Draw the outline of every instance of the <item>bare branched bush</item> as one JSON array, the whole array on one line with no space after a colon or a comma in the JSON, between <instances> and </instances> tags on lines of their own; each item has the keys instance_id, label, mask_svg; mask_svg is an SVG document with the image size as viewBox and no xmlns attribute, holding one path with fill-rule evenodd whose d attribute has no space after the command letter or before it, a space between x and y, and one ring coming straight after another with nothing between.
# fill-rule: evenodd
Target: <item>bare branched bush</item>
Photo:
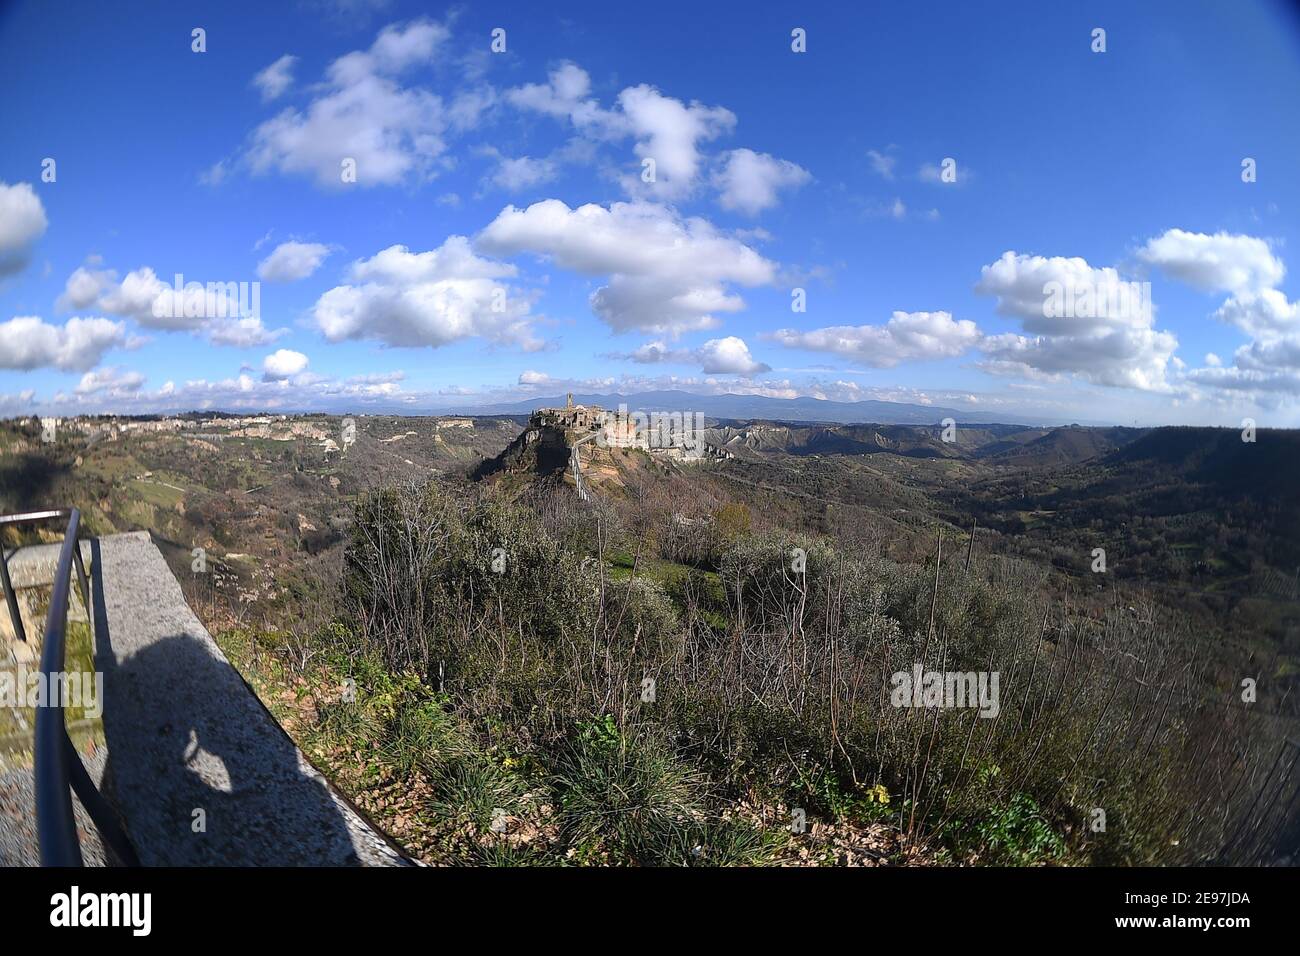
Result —
<instances>
[{"instance_id":1,"label":"bare branched bush","mask_svg":"<svg viewBox=\"0 0 1300 956\"><path fill-rule=\"evenodd\" d=\"M989 559L970 569L939 545L925 564L898 564L881 557L880 539L804 538L761 531L723 501L689 509L655 500L643 512L584 506L546 491L512 504L490 491L453 491L437 483L374 492L358 505L341 584L356 644L395 670L413 670L471 720L507 728L514 748L535 750L572 778L565 826L590 838L605 775L634 774L639 787L671 779L673 791L637 803L663 834L692 825L684 791L697 785L721 800L756 796L833 815L889 822L909 841L964 862L1060 862L1153 863L1258 860L1291 823L1271 808L1295 797L1284 727L1247 712L1178 631L1168 629L1150 604L1075 608L1052 591L1045 570L1021 561ZM993 706L900 706L896 676L916 670L996 678ZM618 745L588 739L592 720L608 720ZM637 835L615 828L610 839L648 854ZM613 746L622 756L592 769L590 761ZM683 767L656 764L666 752ZM620 748L643 747L634 760Z\"/></svg>"}]
</instances>

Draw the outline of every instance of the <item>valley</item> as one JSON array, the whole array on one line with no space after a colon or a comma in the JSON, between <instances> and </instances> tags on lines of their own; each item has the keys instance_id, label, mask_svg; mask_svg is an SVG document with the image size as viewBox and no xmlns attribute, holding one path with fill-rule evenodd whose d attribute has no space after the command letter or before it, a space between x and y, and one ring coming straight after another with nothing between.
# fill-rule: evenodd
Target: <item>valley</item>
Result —
<instances>
[{"instance_id":1,"label":"valley","mask_svg":"<svg viewBox=\"0 0 1300 956\"><path fill-rule=\"evenodd\" d=\"M1234 792L1265 784L1224 755L1265 752L1300 719L1296 507L1287 482L1300 460L1300 435L1263 430L1251 444L1230 430L957 425L886 425L707 419L689 456L600 430L603 412L570 408L519 416L198 416L61 420L51 437L36 419L0 425L0 511L75 503L90 534L145 529L160 546L195 611L297 742L380 824L432 863L594 852L597 860L676 860L670 845L606 833L573 834L561 820L571 747L648 747L637 757L671 775L698 819L727 821L724 844L748 862L1079 862L1165 860L1158 834L1201 801L1176 782L1181 760L1212 768ZM1037 742L990 738L981 774L1015 768L989 807L907 754L917 730L938 741L946 773L960 772L960 711L924 731L870 706L872 674L940 655L1003 673L1001 718L1045 727ZM1066 801L1050 774L1117 773L1121 741L1162 753L1170 778L1125 811L1146 821L1132 844L1069 837L1080 797ZM1040 850L980 838L982 814L1030 806ZM809 857L770 827L794 806L812 813L818 849ZM337 685L355 678L371 702L341 725ZM668 702L655 718L630 692L648 672ZM565 661L566 642L594 640L600 666ZM448 777L476 767L488 791L448 790ZM1232 705L1243 674L1259 684L1255 710ZM792 764L769 749L779 740L814 748ZM793 579L778 564L791 547L806 558ZM430 751L409 733L454 736ZM1063 765L1024 759L1060 747ZM814 758L819 739L844 750ZM1123 720L1109 701L1122 689Z\"/></svg>"}]
</instances>

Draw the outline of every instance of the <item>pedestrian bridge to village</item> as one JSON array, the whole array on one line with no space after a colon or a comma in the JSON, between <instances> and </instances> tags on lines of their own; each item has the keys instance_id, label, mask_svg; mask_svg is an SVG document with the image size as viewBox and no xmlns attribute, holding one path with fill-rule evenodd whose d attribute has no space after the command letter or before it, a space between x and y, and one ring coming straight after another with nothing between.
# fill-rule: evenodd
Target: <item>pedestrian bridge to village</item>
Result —
<instances>
[{"instance_id":1,"label":"pedestrian bridge to village","mask_svg":"<svg viewBox=\"0 0 1300 956\"><path fill-rule=\"evenodd\" d=\"M86 609L78 587L64 588L68 620L90 630L94 671L102 677L102 735L71 727L59 736L64 755L61 768L42 767L41 713L32 722L16 710L0 785L0 865L47 863L60 826L60 790L74 789L66 830L87 866L133 862L148 866L405 865L410 861L315 769L236 671L186 603L181 588L147 532L133 532L79 541L90 605ZM61 544L21 547L5 554L6 608L0 606L0 667L12 677L3 685L15 688L19 677L39 673L40 616L59 596ZM21 737L31 722L38 726L23 751ZM62 783L49 784L56 769L63 770ZM16 609L23 625L15 629L10 618ZM62 732L63 713L47 706L57 720Z\"/></svg>"}]
</instances>

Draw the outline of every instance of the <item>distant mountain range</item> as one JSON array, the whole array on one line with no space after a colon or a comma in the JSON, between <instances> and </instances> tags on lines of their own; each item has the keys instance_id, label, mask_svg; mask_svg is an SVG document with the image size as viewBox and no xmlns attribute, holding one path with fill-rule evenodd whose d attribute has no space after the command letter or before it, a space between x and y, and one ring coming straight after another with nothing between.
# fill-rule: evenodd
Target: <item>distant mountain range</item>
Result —
<instances>
[{"instance_id":1,"label":"distant mountain range","mask_svg":"<svg viewBox=\"0 0 1300 956\"><path fill-rule=\"evenodd\" d=\"M739 394L706 395L676 390L663 390L626 394L574 393L574 402L581 404L595 404L611 410L625 403L630 410L700 412L711 418L744 420L761 419L791 422L901 424L935 424L946 418L962 423L986 423L992 421L988 412L973 412L938 406L873 400L842 402L805 397L787 399ZM487 415L526 415L538 408L563 406L567 397L560 395L533 398L515 402L484 405L460 405L441 410L446 414ZM997 421L1013 424L1059 424L999 413Z\"/></svg>"}]
</instances>

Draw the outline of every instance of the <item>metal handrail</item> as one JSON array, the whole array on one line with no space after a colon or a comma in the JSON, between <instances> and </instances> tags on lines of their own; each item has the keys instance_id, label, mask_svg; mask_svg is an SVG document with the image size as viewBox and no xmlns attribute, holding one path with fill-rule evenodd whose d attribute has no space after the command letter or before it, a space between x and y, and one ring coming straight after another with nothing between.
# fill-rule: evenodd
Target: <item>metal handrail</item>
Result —
<instances>
[{"instance_id":1,"label":"metal handrail","mask_svg":"<svg viewBox=\"0 0 1300 956\"><path fill-rule=\"evenodd\" d=\"M72 571L75 567L81 597L93 635L94 627L88 580L79 545L80 510L72 508L0 516L0 527L21 525L66 518L67 524L52 586L40 665L45 692L36 711L34 750L34 773L37 828L42 866L83 866L71 795L74 790L106 843L125 865L138 865L138 859L111 807L96 788L67 734L62 689L67 683L61 679L65 663L66 629ZM0 553L0 578L18 639L26 640L5 556Z\"/></svg>"}]
</instances>

